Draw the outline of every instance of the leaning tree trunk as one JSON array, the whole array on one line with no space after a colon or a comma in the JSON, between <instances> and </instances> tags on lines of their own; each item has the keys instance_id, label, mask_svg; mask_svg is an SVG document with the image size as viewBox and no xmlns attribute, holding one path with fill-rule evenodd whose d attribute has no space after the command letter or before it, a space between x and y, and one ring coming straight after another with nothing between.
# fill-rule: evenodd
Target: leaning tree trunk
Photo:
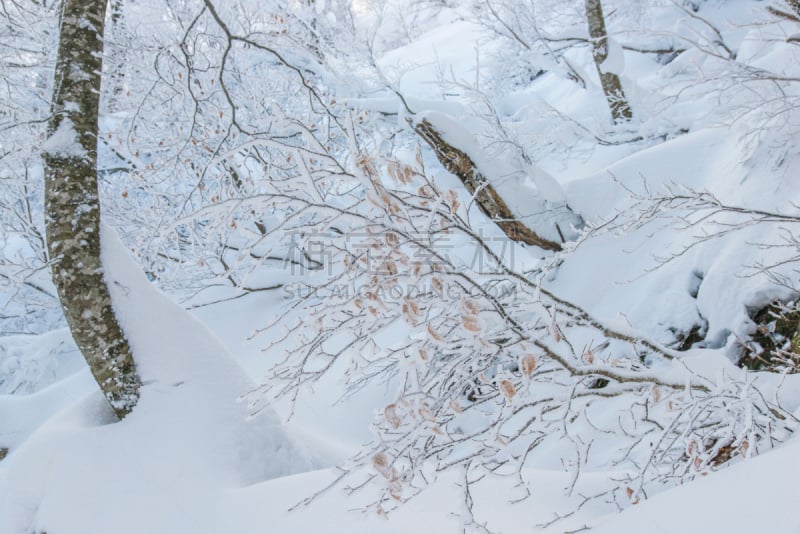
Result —
<instances>
[{"instance_id":1,"label":"leaning tree trunk","mask_svg":"<svg viewBox=\"0 0 800 534\"><path fill-rule=\"evenodd\" d=\"M483 174L479 170L468 154L446 142L441 134L428 120L424 119L414 126L415 131L432 148L438 159L447 171L459 178L469 193L474 196L476 203L481 211L494 222L512 240L530 245L537 246L546 250L558 251L562 248L560 244L542 237L522 223L511 210L504 200Z\"/></svg>"},{"instance_id":2,"label":"leaning tree trunk","mask_svg":"<svg viewBox=\"0 0 800 534\"><path fill-rule=\"evenodd\" d=\"M51 115L48 131L49 137L43 148L45 164L45 198L46 232L52 272L64 313L72 334L102 391L119 417L124 417L137 402L140 383L128 343L114 314L100 256L100 210L97 179L98 116L103 46L102 38L106 11L106 0L63 0L60 22L60 40L56 65Z\"/></svg>"},{"instance_id":3,"label":"leaning tree trunk","mask_svg":"<svg viewBox=\"0 0 800 534\"><path fill-rule=\"evenodd\" d=\"M585 0L585 8L591 42L593 47L593 57L601 83L604 92L613 118L615 122L623 122L631 119L633 114L625 95L618 75L604 70L603 64L609 56L608 40L601 0Z\"/></svg>"}]
</instances>

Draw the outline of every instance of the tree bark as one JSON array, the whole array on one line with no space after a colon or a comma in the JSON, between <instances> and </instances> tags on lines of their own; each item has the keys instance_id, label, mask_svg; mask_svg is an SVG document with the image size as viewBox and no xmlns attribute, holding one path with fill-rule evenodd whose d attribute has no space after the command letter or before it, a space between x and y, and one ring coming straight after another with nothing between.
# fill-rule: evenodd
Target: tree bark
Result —
<instances>
[{"instance_id":1,"label":"tree bark","mask_svg":"<svg viewBox=\"0 0 800 534\"><path fill-rule=\"evenodd\" d=\"M414 126L415 130L428 144L433 150L442 165L451 173L459 178L469 193L473 195L480 210L500 227L510 239L549 250L558 251L562 249L560 244L541 237L519 220L490 183L478 170L475 164L467 154L446 142L440 132L427 120L423 120Z\"/></svg>"},{"instance_id":2,"label":"tree bark","mask_svg":"<svg viewBox=\"0 0 800 534\"><path fill-rule=\"evenodd\" d=\"M633 115L632 110L626 98L619 78L617 74L604 71L603 64L608 57L608 40L601 0L585 0L585 9L589 30L590 39L593 49L593 57L603 90L605 95L614 121L618 123L630 120Z\"/></svg>"},{"instance_id":3,"label":"tree bark","mask_svg":"<svg viewBox=\"0 0 800 534\"><path fill-rule=\"evenodd\" d=\"M43 147L45 166L45 203L46 233L52 273L67 323L97 382L116 413L122 419L137 403L140 383L128 343L114 314L100 256L100 209L97 179L97 152L99 107L106 0L64 0L60 20L60 40L57 59L48 139Z\"/></svg>"}]
</instances>

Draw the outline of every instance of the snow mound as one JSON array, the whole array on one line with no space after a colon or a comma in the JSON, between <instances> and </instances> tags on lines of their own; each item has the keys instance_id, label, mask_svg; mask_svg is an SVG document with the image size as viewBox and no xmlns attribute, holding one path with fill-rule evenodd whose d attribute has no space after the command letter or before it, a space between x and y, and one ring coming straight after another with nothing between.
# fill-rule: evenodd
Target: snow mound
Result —
<instances>
[{"instance_id":1,"label":"snow mound","mask_svg":"<svg viewBox=\"0 0 800 534\"><path fill-rule=\"evenodd\" d=\"M98 390L47 421L0 464L0 532L177 532L204 531L195 512L216 500L225 490L312 468L314 462L288 433L275 413L267 410L248 421L247 406L236 399L253 385L219 340L198 321L148 282L110 228L102 229L102 255L114 307L134 353L143 387L138 405L126 419L118 423ZM130 525L119 525L123 516Z\"/></svg>"},{"instance_id":2,"label":"snow mound","mask_svg":"<svg viewBox=\"0 0 800 534\"><path fill-rule=\"evenodd\" d=\"M800 440L795 438L782 447L763 455L720 471L706 478L700 478L691 483L675 488L612 517L591 530L596 534L634 532L701 534L712 532L740 533L753 532L787 533L800 531L800 516L793 512L798 500L794 485L800 474L797 458L800 453Z\"/></svg>"}]
</instances>

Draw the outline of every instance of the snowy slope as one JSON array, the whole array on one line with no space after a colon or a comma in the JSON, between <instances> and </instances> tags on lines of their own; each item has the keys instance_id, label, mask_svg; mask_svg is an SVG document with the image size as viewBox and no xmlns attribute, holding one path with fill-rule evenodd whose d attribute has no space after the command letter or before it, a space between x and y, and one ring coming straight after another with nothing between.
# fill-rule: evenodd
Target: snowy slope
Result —
<instances>
[{"instance_id":1,"label":"snowy slope","mask_svg":"<svg viewBox=\"0 0 800 534\"><path fill-rule=\"evenodd\" d=\"M785 445L769 453L664 493L629 509L623 514L613 516L599 522L592 532L607 534L645 531L660 534L682 533L695 534L714 532L743 533L753 532L790 533L800 531L800 517L796 512L798 497L795 487L800 471L797 458L800 453L800 441L795 438Z\"/></svg>"},{"instance_id":2,"label":"snowy slope","mask_svg":"<svg viewBox=\"0 0 800 534\"><path fill-rule=\"evenodd\" d=\"M111 229L103 229L103 257L115 310L131 345L143 384L137 409L123 421L116 423L103 397L95 390L44 424L0 465L0 509L0 532L27 531L90 532L119 531L120 511L137 522L128 522L132 532L186 532L203 526L203 519L193 511L214 501L226 489L310 469L314 464L303 448L285 431L276 415L268 410L249 420L246 405L236 399L253 385L219 341L202 324L152 286L136 266ZM62 403L70 398L68 389L60 393ZM39 414L31 414L27 420L33 425ZM45 396L38 409L48 409Z\"/></svg>"}]
</instances>

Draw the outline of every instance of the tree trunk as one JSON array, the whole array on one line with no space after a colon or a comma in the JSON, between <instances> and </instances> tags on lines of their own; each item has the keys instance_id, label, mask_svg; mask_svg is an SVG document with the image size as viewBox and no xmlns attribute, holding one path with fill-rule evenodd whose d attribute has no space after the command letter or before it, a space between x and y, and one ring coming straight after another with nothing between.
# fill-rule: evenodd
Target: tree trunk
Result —
<instances>
[{"instance_id":1,"label":"tree trunk","mask_svg":"<svg viewBox=\"0 0 800 534\"><path fill-rule=\"evenodd\" d=\"M140 383L128 343L115 317L100 257L100 210L97 180L97 157L98 121L106 0L64 0L60 19L60 40L56 65L51 117L48 127L49 139L44 143L46 233L53 277L68 325L95 378L117 415L122 418L136 405Z\"/></svg>"},{"instance_id":2,"label":"tree trunk","mask_svg":"<svg viewBox=\"0 0 800 534\"><path fill-rule=\"evenodd\" d=\"M630 120L633 114L625 96L618 74L604 71L603 64L608 57L608 40L601 0L585 0L585 8L590 38L593 48L593 57L601 83L604 92L613 118L615 122L622 122Z\"/></svg>"},{"instance_id":3,"label":"tree trunk","mask_svg":"<svg viewBox=\"0 0 800 534\"><path fill-rule=\"evenodd\" d=\"M451 173L459 178L469 193L475 197L475 201L482 212L498 225L510 239L549 250L557 251L562 249L560 244L541 237L516 218L514 214L503 199L485 177L478 170L475 164L469 156L461 150L447 143L437 129L426 119L414 126L415 130L431 147L442 165Z\"/></svg>"}]
</instances>

